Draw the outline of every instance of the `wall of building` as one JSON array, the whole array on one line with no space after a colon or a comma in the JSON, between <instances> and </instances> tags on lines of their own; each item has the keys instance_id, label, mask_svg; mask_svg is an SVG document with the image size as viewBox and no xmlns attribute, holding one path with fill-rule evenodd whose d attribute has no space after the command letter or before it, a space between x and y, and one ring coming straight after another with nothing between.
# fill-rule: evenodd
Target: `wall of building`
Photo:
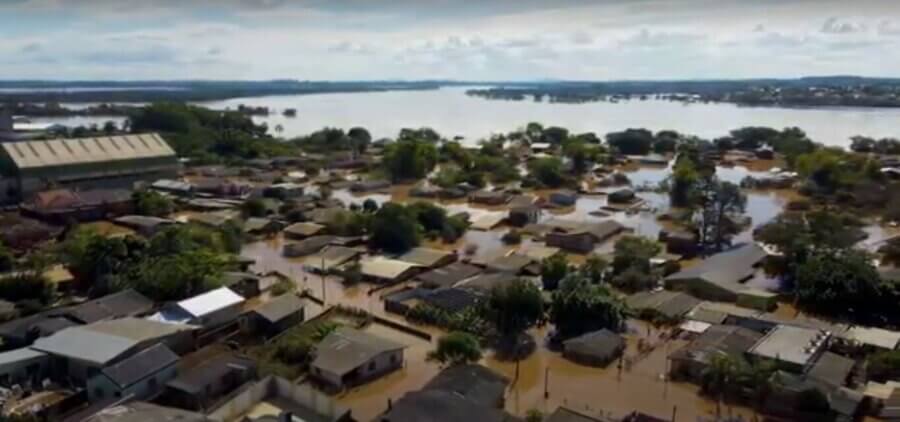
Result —
<instances>
[{"instance_id":1,"label":"wall of building","mask_svg":"<svg viewBox=\"0 0 900 422\"><path fill-rule=\"evenodd\" d=\"M349 416L349 411L345 408L338 406L332 398L316 390L307 384L294 384L289 381L279 377L270 376L255 384L251 385L217 408L207 414L211 419L225 421L234 420L244 414L261 401L277 398L281 398L334 421L346 420Z\"/></svg>"},{"instance_id":2,"label":"wall of building","mask_svg":"<svg viewBox=\"0 0 900 422\"><path fill-rule=\"evenodd\" d=\"M238 303L225 308L220 309L204 316L197 321L197 325L201 325L205 328L209 328L214 327L235 321L238 317L240 313L242 304Z\"/></svg>"},{"instance_id":3,"label":"wall of building","mask_svg":"<svg viewBox=\"0 0 900 422\"><path fill-rule=\"evenodd\" d=\"M0 386L9 387L16 384L20 384L32 380L39 381L49 375L50 357L46 355L42 356L18 361L0 365Z\"/></svg>"}]
</instances>

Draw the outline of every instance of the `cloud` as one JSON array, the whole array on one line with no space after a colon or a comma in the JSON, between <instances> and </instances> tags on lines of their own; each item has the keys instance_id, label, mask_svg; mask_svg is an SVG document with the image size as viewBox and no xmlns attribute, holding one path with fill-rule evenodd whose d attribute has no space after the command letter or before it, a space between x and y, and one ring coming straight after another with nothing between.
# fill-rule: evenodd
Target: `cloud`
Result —
<instances>
[{"instance_id":1,"label":"cloud","mask_svg":"<svg viewBox=\"0 0 900 422\"><path fill-rule=\"evenodd\" d=\"M840 35L857 33L866 31L868 27L863 23L856 23L838 20L840 19L836 17L831 17L825 21L821 29L821 32L827 34L836 34Z\"/></svg>"},{"instance_id":2,"label":"cloud","mask_svg":"<svg viewBox=\"0 0 900 422\"><path fill-rule=\"evenodd\" d=\"M20 47L19 52L23 54L29 54L37 52L41 50L43 46L40 42L30 42Z\"/></svg>"},{"instance_id":3,"label":"cloud","mask_svg":"<svg viewBox=\"0 0 900 422\"><path fill-rule=\"evenodd\" d=\"M878 34L886 36L900 36L900 23L893 21L886 20L882 20L878 26Z\"/></svg>"},{"instance_id":4,"label":"cloud","mask_svg":"<svg viewBox=\"0 0 900 422\"><path fill-rule=\"evenodd\" d=\"M705 39L707 35L686 32L652 31L645 28L637 32L618 41L619 46L627 48L649 48L672 47L699 42Z\"/></svg>"}]
</instances>

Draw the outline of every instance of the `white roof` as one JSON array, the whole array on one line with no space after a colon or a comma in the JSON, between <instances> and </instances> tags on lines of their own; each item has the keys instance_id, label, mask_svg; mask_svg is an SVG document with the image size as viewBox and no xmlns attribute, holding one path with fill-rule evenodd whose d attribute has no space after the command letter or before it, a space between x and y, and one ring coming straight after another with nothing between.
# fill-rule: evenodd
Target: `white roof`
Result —
<instances>
[{"instance_id":1,"label":"white roof","mask_svg":"<svg viewBox=\"0 0 900 422\"><path fill-rule=\"evenodd\" d=\"M845 339L858 342L864 344L890 350L896 349L900 340L900 332L871 327L853 326L838 335Z\"/></svg>"},{"instance_id":2,"label":"white roof","mask_svg":"<svg viewBox=\"0 0 900 422\"><path fill-rule=\"evenodd\" d=\"M531 145L532 149L549 149L551 146L551 144L549 143L532 143Z\"/></svg>"},{"instance_id":3,"label":"white roof","mask_svg":"<svg viewBox=\"0 0 900 422\"><path fill-rule=\"evenodd\" d=\"M60 139L53 140L13 142L2 144L3 149L19 169L94 163L101 163L146 158L174 157L176 152L157 134L132 135L90 138Z\"/></svg>"},{"instance_id":4,"label":"white roof","mask_svg":"<svg viewBox=\"0 0 900 422\"><path fill-rule=\"evenodd\" d=\"M237 304L242 303L245 299L225 286L194 297L178 302L178 307L182 309L194 317L201 317L221 309Z\"/></svg>"},{"instance_id":5,"label":"white roof","mask_svg":"<svg viewBox=\"0 0 900 422\"><path fill-rule=\"evenodd\" d=\"M391 280L398 277L411 268L420 267L419 265L408 262L378 256L360 260L361 272L364 275L381 279L387 279Z\"/></svg>"},{"instance_id":6,"label":"white roof","mask_svg":"<svg viewBox=\"0 0 900 422\"><path fill-rule=\"evenodd\" d=\"M805 366L825 345L830 333L818 330L789 325L778 325L764 336L749 352L750 354Z\"/></svg>"},{"instance_id":7,"label":"white roof","mask_svg":"<svg viewBox=\"0 0 900 422\"><path fill-rule=\"evenodd\" d=\"M706 322L691 320L687 320L682 323L679 328L684 331L690 332L692 333L701 334L713 325Z\"/></svg>"},{"instance_id":8,"label":"white roof","mask_svg":"<svg viewBox=\"0 0 900 422\"><path fill-rule=\"evenodd\" d=\"M51 123L45 123L23 122L14 122L13 130L19 132L44 131L50 130L50 129L62 126L62 125Z\"/></svg>"}]
</instances>

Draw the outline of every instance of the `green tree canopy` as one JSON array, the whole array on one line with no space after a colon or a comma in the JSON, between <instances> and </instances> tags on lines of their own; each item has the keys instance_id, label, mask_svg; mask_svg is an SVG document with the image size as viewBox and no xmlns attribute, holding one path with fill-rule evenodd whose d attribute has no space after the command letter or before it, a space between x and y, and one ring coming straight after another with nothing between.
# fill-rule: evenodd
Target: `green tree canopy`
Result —
<instances>
[{"instance_id":1,"label":"green tree canopy","mask_svg":"<svg viewBox=\"0 0 900 422\"><path fill-rule=\"evenodd\" d=\"M406 180L417 180L426 177L435 166L438 160L438 152L433 142L417 139L401 139L388 145L385 149L383 164L387 174L395 181Z\"/></svg>"},{"instance_id":2,"label":"green tree canopy","mask_svg":"<svg viewBox=\"0 0 900 422\"><path fill-rule=\"evenodd\" d=\"M431 351L428 355L428 359L439 362L443 365L450 366L460 365L478 362L482 356L482 351L478 340L474 335L463 332L452 332L440 338L435 350Z\"/></svg>"},{"instance_id":3,"label":"green tree canopy","mask_svg":"<svg viewBox=\"0 0 900 422\"><path fill-rule=\"evenodd\" d=\"M390 203L385 203L374 215L371 222L369 243L373 248L380 249L393 253L401 253L419 245L420 240L420 227L415 213L400 204Z\"/></svg>"},{"instance_id":4,"label":"green tree canopy","mask_svg":"<svg viewBox=\"0 0 900 422\"><path fill-rule=\"evenodd\" d=\"M544 302L539 289L535 285L524 280L519 279L509 283L495 287L491 292L485 304L484 311L484 318L490 322L498 334L508 339L516 337L535 324L544 316Z\"/></svg>"},{"instance_id":5,"label":"green tree canopy","mask_svg":"<svg viewBox=\"0 0 900 422\"><path fill-rule=\"evenodd\" d=\"M549 310L550 320L556 327L561 338L567 338L602 329L609 329L615 331L620 331L626 319L626 307L622 302L611 295L605 288L592 284L590 280L577 273L573 273L563 279L558 290L554 292Z\"/></svg>"}]
</instances>

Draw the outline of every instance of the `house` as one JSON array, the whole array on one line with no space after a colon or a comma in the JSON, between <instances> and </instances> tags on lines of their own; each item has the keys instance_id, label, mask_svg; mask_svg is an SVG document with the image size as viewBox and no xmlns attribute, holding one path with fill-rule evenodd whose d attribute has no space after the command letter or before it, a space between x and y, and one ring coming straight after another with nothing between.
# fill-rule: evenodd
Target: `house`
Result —
<instances>
[{"instance_id":1,"label":"house","mask_svg":"<svg viewBox=\"0 0 900 422\"><path fill-rule=\"evenodd\" d=\"M25 347L0 353L0 387L9 388L16 384L37 385L49 375L49 371L50 357L46 353Z\"/></svg>"},{"instance_id":2,"label":"house","mask_svg":"<svg viewBox=\"0 0 900 422\"><path fill-rule=\"evenodd\" d=\"M243 223L243 232L255 236L264 236L274 234L283 229L283 224L273 219L267 218L252 217L246 219Z\"/></svg>"},{"instance_id":3,"label":"house","mask_svg":"<svg viewBox=\"0 0 900 422\"><path fill-rule=\"evenodd\" d=\"M250 324L255 332L263 334L264 337L269 338L276 336L285 330L304 321L304 309L305 303L300 297L293 293L286 293L262 304L251 311L248 316Z\"/></svg>"},{"instance_id":4,"label":"house","mask_svg":"<svg viewBox=\"0 0 900 422\"><path fill-rule=\"evenodd\" d=\"M179 360L178 356L162 344L156 344L133 355L115 364L103 368L95 375L87 380L86 391L90 401L94 402L112 397L118 398L129 397L136 399L146 399L154 396L160 392L165 384L176 375L176 364Z\"/></svg>"},{"instance_id":5,"label":"house","mask_svg":"<svg viewBox=\"0 0 900 422\"><path fill-rule=\"evenodd\" d=\"M596 244L603 242L629 229L615 220L608 220L592 223L580 223L561 220L552 220L544 224L550 228L546 233L544 239L547 246L556 247L565 250L580 253L587 253L592 252Z\"/></svg>"},{"instance_id":6,"label":"house","mask_svg":"<svg viewBox=\"0 0 900 422\"><path fill-rule=\"evenodd\" d=\"M900 344L900 332L873 327L854 326L843 327L835 332L836 339L846 342L852 345L856 345L875 350L896 350Z\"/></svg>"},{"instance_id":7,"label":"house","mask_svg":"<svg viewBox=\"0 0 900 422\"><path fill-rule=\"evenodd\" d=\"M502 272L514 274L524 274L537 275L540 271L538 261L528 256L515 253L510 254L498 257L486 263L486 269L490 272Z\"/></svg>"},{"instance_id":8,"label":"house","mask_svg":"<svg viewBox=\"0 0 900 422\"><path fill-rule=\"evenodd\" d=\"M509 272L498 272L494 273L489 273L481 274L456 284L458 288L469 290L479 294L489 294L494 287L501 286L511 283L519 278L517 274Z\"/></svg>"},{"instance_id":9,"label":"house","mask_svg":"<svg viewBox=\"0 0 900 422\"><path fill-rule=\"evenodd\" d=\"M847 384L856 365L856 361L852 359L830 352L826 351L813 363L809 370L805 375L807 378L820 385L825 386L825 389L842 387Z\"/></svg>"},{"instance_id":10,"label":"house","mask_svg":"<svg viewBox=\"0 0 900 422\"><path fill-rule=\"evenodd\" d=\"M480 365L460 365L444 369L421 389L406 394L390 406L387 411L375 420L382 422L451 422L457 421L480 422L511 422L517 419L503 411L505 391L509 383L508 379Z\"/></svg>"},{"instance_id":11,"label":"house","mask_svg":"<svg viewBox=\"0 0 900 422\"><path fill-rule=\"evenodd\" d=\"M607 197L607 201L611 204L631 204L637 200L636 194L632 190L628 189L621 189L610 193Z\"/></svg>"},{"instance_id":12,"label":"house","mask_svg":"<svg viewBox=\"0 0 900 422\"><path fill-rule=\"evenodd\" d=\"M149 313L154 308L154 302L132 289L127 289L120 292L109 294L109 295L67 308L64 312L66 316L74 319L83 324L88 324L104 320L126 317L143 315Z\"/></svg>"},{"instance_id":13,"label":"house","mask_svg":"<svg viewBox=\"0 0 900 422\"><path fill-rule=\"evenodd\" d=\"M230 353L226 353L217 356L195 367L181 370L176 377L167 382L159 402L168 405L194 411L206 411L224 397L256 378L257 370L257 365L255 361L249 358Z\"/></svg>"},{"instance_id":14,"label":"house","mask_svg":"<svg viewBox=\"0 0 900 422\"><path fill-rule=\"evenodd\" d=\"M236 320L241 311L241 307L245 301L243 297L226 287L222 287L167 306L149 318L158 322L187 324L201 326L205 328L210 328L225 324Z\"/></svg>"},{"instance_id":15,"label":"house","mask_svg":"<svg viewBox=\"0 0 900 422\"><path fill-rule=\"evenodd\" d=\"M114 219L113 222L118 225L131 229L144 236L150 237L167 227L178 223L174 220L163 218L149 216L135 215L125 215Z\"/></svg>"},{"instance_id":16,"label":"house","mask_svg":"<svg viewBox=\"0 0 900 422\"><path fill-rule=\"evenodd\" d=\"M334 244L340 239L336 236L326 235L319 235L306 238L299 242L288 243L283 246L282 253L285 257L298 257L311 255L317 253L326 247Z\"/></svg>"},{"instance_id":17,"label":"house","mask_svg":"<svg viewBox=\"0 0 900 422\"><path fill-rule=\"evenodd\" d=\"M630 296L626 299L626 303L630 309L637 310L642 318L647 319L652 319L656 316L660 316L671 321L675 321L679 320L699 305L701 301L683 292L676 292L664 290L656 290L652 291L639 292Z\"/></svg>"},{"instance_id":18,"label":"house","mask_svg":"<svg viewBox=\"0 0 900 422\"><path fill-rule=\"evenodd\" d=\"M115 364L150 346L161 343L173 350L184 350L192 347L194 327L177 324L166 324L143 319L131 318L123 318L67 328L47 337L37 339L32 346L33 349L46 353L51 356L51 371L55 377L68 379L78 384L82 384L105 367Z\"/></svg>"},{"instance_id":19,"label":"house","mask_svg":"<svg viewBox=\"0 0 900 422\"><path fill-rule=\"evenodd\" d=\"M27 218L12 214L0 214L0 224L3 228L0 232L0 242L11 249L22 251L33 249L44 243L56 238L63 230L61 227L49 225L33 219Z\"/></svg>"},{"instance_id":20,"label":"house","mask_svg":"<svg viewBox=\"0 0 900 422\"><path fill-rule=\"evenodd\" d=\"M237 213L226 210L219 210L221 211L205 212L190 215L188 219L189 222L212 228L218 229L223 227L230 222L235 221L238 217Z\"/></svg>"},{"instance_id":21,"label":"house","mask_svg":"<svg viewBox=\"0 0 900 422\"><path fill-rule=\"evenodd\" d=\"M349 409L341 405L334 399L318 391L307 383L299 384L274 376L269 376L241 390L225 402L208 411L209 418L216 421L245 421L246 415L255 409L265 408L267 415L258 417L255 422L293 421L326 422L350 422L354 420Z\"/></svg>"},{"instance_id":22,"label":"house","mask_svg":"<svg viewBox=\"0 0 900 422\"><path fill-rule=\"evenodd\" d=\"M620 357L624 351L626 346L625 340L619 335L607 329L592 332L567 340L563 341L563 356L574 362L590 366L605 367L614 360Z\"/></svg>"},{"instance_id":23,"label":"house","mask_svg":"<svg viewBox=\"0 0 900 422\"><path fill-rule=\"evenodd\" d=\"M700 247L697 236L693 233L685 231L661 231L658 236L658 240L666 245L666 251L670 253L682 255L688 257L696 256L700 251Z\"/></svg>"},{"instance_id":24,"label":"house","mask_svg":"<svg viewBox=\"0 0 900 422\"><path fill-rule=\"evenodd\" d=\"M613 420L604 417L600 418L587 415L564 406L560 406L545 418L543 422L613 422Z\"/></svg>"},{"instance_id":25,"label":"house","mask_svg":"<svg viewBox=\"0 0 900 422\"><path fill-rule=\"evenodd\" d=\"M574 206L578 198L578 193L571 190L559 190L561 191L552 192L548 198L550 203L558 206L565 207Z\"/></svg>"},{"instance_id":26,"label":"house","mask_svg":"<svg viewBox=\"0 0 900 422\"><path fill-rule=\"evenodd\" d=\"M500 191L478 191L469 195L469 202L484 205L504 205L510 200L510 196L504 192Z\"/></svg>"},{"instance_id":27,"label":"house","mask_svg":"<svg viewBox=\"0 0 900 422\"><path fill-rule=\"evenodd\" d=\"M710 327L697 337L688 345L669 354L668 358L671 363L670 368L670 375L674 378L683 379L700 380L705 369L716 355L742 356L754 347L763 335L754 331L741 327L726 325L715 325Z\"/></svg>"},{"instance_id":28,"label":"house","mask_svg":"<svg viewBox=\"0 0 900 422\"><path fill-rule=\"evenodd\" d=\"M421 272L423 267L417 264L407 262L378 256L365 258L360 261L360 271L364 279L379 283L393 283L407 280Z\"/></svg>"},{"instance_id":29,"label":"house","mask_svg":"<svg viewBox=\"0 0 900 422\"><path fill-rule=\"evenodd\" d=\"M3 350L17 349L31 345L38 338L49 336L66 328L78 326L79 323L62 315L56 310L50 310L28 316L11 320L0 324L0 338Z\"/></svg>"},{"instance_id":30,"label":"house","mask_svg":"<svg viewBox=\"0 0 900 422\"><path fill-rule=\"evenodd\" d=\"M29 201L21 205L21 214L56 224L63 224L73 221L83 222L101 220L108 217L126 214L133 212L133 202L131 190L122 189L96 189L80 191L74 191L67 189L55 189L36 193Z\"/></svg>"},{"instance_id":31,"label":"house","mask_svg":"<svg viewBox=\"0 0 900 422\"><path fill-rule=\"evenodd\" d=\"M462 311L477 304L480 296L465 289L449 287L449 288L428 289L420 287L393 292L383 297L385 311L405 315L412 309L419 305L425 305L452 313Z\"/></svg>"},{"instance_id":32,"label":"house","mask_svg":"<svg viewBox=\"0 0 900 422\"><path fill-rule=\"evenodd\" d=\"M189 197L193 195L194 189L193 185L187 182L169 179L159 179L152 183L149 188L155 191L183 197Z\"/></svg>"},{"instance_id":33,"label":"house","mask_svg":"<svg viewBox=\"0 0 900 422\"><path fill-rule=\"evenodd\" d=\"M517 195L513 195L508 203L509 208L520 207L526 207L536 205L538 202L538 198L532 195L524 194Z\"/></svg>"},{"instance_id":34,"label":"house","mask_svg":"<svg viewBox=\"0 0 900 422\"><path fill-rule=\"evenodd\" d=\"M454 252L422 247L416 247L396 259L407 262L431 269L434 269L445 266L454 262L457 260L457 256Z\"/></svg>"},{"instance_id":35,"label":"house","mask_svg":"<svg viewBox=\"0 0 900 422\"><path fill-rule=\"evenodd\" d=\"M445 287L452 287L464 280L472 277L480 273L482 269L475 266L460 262L456 262L446 266L428 271L421 274L417 275L415 279L420 282L422 287L431 289Z\"/></svg>"},{"instance_id":36,"label":"house","mask_svg":"<svg viewBox=\"0 0 900 422\"><path fill-rule=\"evenodd\" d=\"M790 325L779 325L767 333L748 351L748 355L755 358L776 361L782 368L797 372L802 372L809 368L827 348L831 336L830 332Z\"/></svg>"},{"instance_id":37,"label":"house","mask_svg":"<svg viewBox=\"0 0 900 422\"><path fill-rule=\"evenodd\" d=\"M540 207L533 204L528 205L514 206L510 207L507 217L509 224L518 227L522 227L529 224L537 223L539 221L542 212Z\"/></svg>"},{"instance_id":38,"label":"house","mask_svg":"<svg viewBox=\"0 0 900 422\"><path fill-rule=\"evenodd\" d=\"M209 418L202 414L173 408L165 407L141 401L130 401L124 404L116 404L110 407L105 407L85 418L75 419L79 422L189 422L215 422L216 419Z\"/></svg>"},{"instance_id":39,"label":"house","mask_svg":"<svg viewBox=\"0 0 900 422\"><path fill-rule=\"evenodd\" d=\"M131 188L134 183L143 180L156 180L162 177L174 176L180 166L174 151L158 134L136 134L132 135L70 139L38 140L4 143L0 149L0 169L4 169L2 176L15 180L17 193L23 198L29 197L32 193L40 191L51 185L72 188L91 188L99 186L106 188Z\"/></svg>"},{"instance_id":40,"label":"house","mask_svg":"<svg viewBox=\"0 0 900 422\"><path fill-rule=\"evenodd\" d=\"M754 276L757 270L758 264L768 255L763 248L754 243L750 243L712 256L695 266L670 275L665 278L666 289L685 291L701 299L717 301L736 302L740 293L747 288L741 283Z\"/></svg>"},{"instance_id":41,"label":"house","mask_svg":"<svg viewBox=\"0 0 900 422\"><path fill-rule=\"evenodd\" d=\"M282 231L287 239L301 240L306 239L323 233L326 228L324 225L310 222L298 222L287 227Z\"/></svg>"},{"instance_id":42,"label":"house","mask_svg":"<svg viewBox=\"0 0 900 422\"><path fill-rule=\"evenodd\" d=\"M384 374L399 369L403 364L403 353L406 346L384 338L348 327L340 327L324 338L315 348L315 357L310 365L310 375L331 389L341 390L367 382Z\"/></svg>"},{"instance_id":43,"label":"house","mask_svg":"<svg viewBox=\"0 0 900 422\"><path fill-rule=\"evenodd\" d=\"M363 253L360 249L334 245L326 247L317 254L309 256L304 259L305 264L304 267L309 271L316 273L326 274L331 273L350 261L358 259Z\"/></svg>"},{"instance_id":44,"label":"house","mask_svg":"<svg viewBox=\"0 0 900 422\"><path fill-rule=\"evenodd\" d=\"M476 217L472 223L469 228L473 230L486 231L491 230L499 225L503 222L505 218L504 214L500 213L485 213Z\"/></svg>"}]
</instances>

